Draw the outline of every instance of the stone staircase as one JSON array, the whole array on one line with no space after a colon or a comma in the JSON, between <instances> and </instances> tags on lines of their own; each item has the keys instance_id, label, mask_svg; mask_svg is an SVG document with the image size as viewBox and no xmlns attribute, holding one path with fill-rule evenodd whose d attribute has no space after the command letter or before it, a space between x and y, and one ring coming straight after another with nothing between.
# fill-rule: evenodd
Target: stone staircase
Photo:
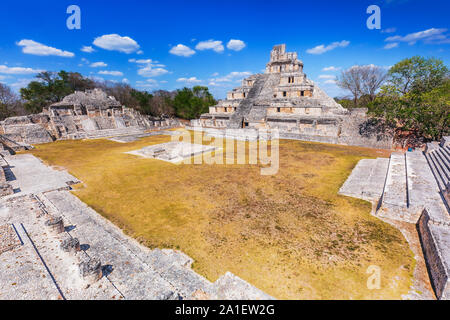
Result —
<instances>
[{"instance_id":1,"label":"stone staircase","mask_svg":"<svg viewBox=\"0 0 450 320\"><path fill-rule=\"evenodd\" d=\"M243 123L244 119L250 112L252 108L254 103L254 99L257 98L260 93L264 87L266 81L269 75L265 74L260 74L257 78L253 86L249 92L247 97L240 103L236 111L232 115L228 124L228 128L237 129L243 127Z\"/></svg>"},{"instance_id":2,"label":"stone staircase","mask_svg":"<svg viewBox=\"0 0 450 320\"><path fill-rule=\"evenodd\" d=\"M390 162L388 158L378 158L376 159L364 159L358 162L351 174L339 191L339 194L376 202L382 197L384 184L386 179L386 175Z\"/></svg>"},{"instance_id":3,"label":"stone staircase","mask_svg":"<svg viewBox=\"0 0 450 320\"><path fill-rule=\"evenodd\" d=\"M380 166L376 160L364 159L359 162L340 190L340 194L363 199L378 203L374 214L381 218L386 218L415 224L418 232L426 263L436 296L440 299L450 299L450 224L448 188L449 174L449 141L447 137L439 144L433 143L428 146L425 154L421 151L408 152L404 154L395 152L391 154L388 166ZM386 177L384 185L381 178L370 179L378 165L378 173L374 176L379 177L383 172ZM379 201L375 200L379 194Z\"/></svg>"},{"instance_id":4,"label":"stone staircase","mask_svg":"<svg viewBox=\"0 0 450 320\"><path fill-rule=\"evenodd\" d=\"M444 137L439 144L435 143L431 143L427 144L427 149L425 155L428 162L432 170L434 176L437 182L441 194L446 203L447 207L450 207L450 141L449 137Z\"/></svg>"}]
</instances>

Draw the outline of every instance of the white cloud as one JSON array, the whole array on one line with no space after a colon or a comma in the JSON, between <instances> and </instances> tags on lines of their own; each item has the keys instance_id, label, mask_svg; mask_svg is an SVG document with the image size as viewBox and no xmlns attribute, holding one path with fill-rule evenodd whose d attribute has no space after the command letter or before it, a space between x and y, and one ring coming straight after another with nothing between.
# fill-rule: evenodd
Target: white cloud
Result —
<instances>
[{"instance_id":1,"label":"white cloud","mask_svg":"<svg viewBox=\"0 0 450 320\"><path fill-rule=\"evenodd\" d=\"M177 46L171 48L169 52L174 55L186 57L189 57L195 54L196 52L190 48L182 44L178 44Z\"/></svg>"},{"instance_id":2,"label":"white cloud","mask_svg":"<svg viewBox=\"0 0 450 320\"><path fill-rule=\"evenodd\" d=\"M346 40L343 40L339 42L334 42L326 46L322 44L310 49L306 50L307 53L314 54L322 54L328 51L330 51L336 48L341 47L347 47L350 43L350 42Z\"/></svg>"},{"instance_id":3,"label":"white cloud","mask_svg":"<svg viewBox=\"0 0 450 320\"><path fill-rule=\"evenodd\" d=\"M326 67L321 70L326 72L330 71L332 72L334 71L338 71L342 68L341 67L329 66L331 67Z\"/></svg>"},{"instance_id":4,"label":"white cloud","mask_svg":"<svg viewBox=\"0 0 450 320\"><path fill-rule=\"evenodd\" d=\"M39 70L30 68L16 67L9 67L5 65L0 65L0 73L5 74L22 74L20 75L29 74L34 74L45 71L43 70Z\"/></svg>"},{"instance_id":5,"label":"white cloud","mask_svg":"<svg viewBox=\"0 0 450 320\"><path fill-rule=\"evenodd\" d=\"M18 42L17 45L23 47L22 52L28 54L42 56L52 56L69 57L73 57L76 55L73 53L68 51L64 51L59 49L47 46L32 40L29 40L25 39Z\"/></svg>"},{"instance_id":6,"label":"white cloud","mask_svg":"<svg viewBox=\"0 0 450 320\"><path fill-rule=\"evenodd\" d=\"M90 53L95 52L95 49L91 46L83 46L81 49L82 52Z\"/></svg>"},{"instance_id":7,"label":"white cloud","mask_svg":"<svg viewBox=\"0 0 450 320\"><path fill-rule=\"evenodd\" d=\"M97 62L93 63L89 66L94 68L101 67L107 67L108 65L106 63L102 62Z\"/></svg>"},{"instance_id":8,"label":"white cloud","mask_svg":"<svg viewBox=\"0 0 450 320\"><path fill-rule=\"evenodd\" d=\"M200 41L195 47L195 49L202 51L205 50L212 50L218 53L222 53L225 49L223 46L222 41L214 40L208 40L206 41Z\"/></svg>"},{"instance_id":9,"label":"white cloud","mask_svg":"<svg viewBox=\"0 0 450 320\"><path fill-rule=\"evenodd\" d=\"M140 47L136 41L131 38L127 36L123 37L117 34L110 34L108 35L104 35L95 39L93 43L96 46L106 50L122 52L128 54L138 51Z\"/></svg>"},{"instance_id":10,"label":"white cloud","mask_svg":"<svg viewBox=\"0 0 450 320\"><path fill-rule=\"evenodd\" d=\"M140 50L135 53L139 55L140 55L144 54L144 51Z\"/></svg>"},{"instance_id":11,"label":"white cloud","mask_svg":"<svg viewBox=\"0 0 450 320\"><path fill-rule=\"evenodd\" d=\"M201 80L200 80L195 77L192 77L188 78L180 78L175 81L179 82L183 82L191 84L196 83L200 83L203 81Z\"/></svg>"},{"instance_id":12,"label":"white cloud","mask_svg":"<svg viewBox=\"0 0 450 320\"><path fill-rule=\"evenodd\" d=\"M138 68L138 73L140 76L147 77L154 77L163 75L169 73L169 71L165 69L160 67L156 67L156 68L151 65L148 65L139 69Z\"/></svg>"},{"instance_id":13,"label":"white cloud","mask_svg":"<svg viewBox=\"0 0 450 320\"><path fill-rule=\"evenodd\" d=\"M129 59L130 64L131 63L135 63L139 65L138 74L144 77L154 77L163 75L169 73L169 71L165 69L166 66L158 62L151 59Z\"/></svg>"},{"instance_id":14,"label":"white cloud","mask_svg":"<svg viewBox=\"0 0 450 320\"><path fill-rule=\"evenodd\" d=\"M213 85L218 84L216 83L231 82L240 81L244 78L250 76L252 73L248 71L244 71L246 72L232 72L225 76L217 78L211 79L210 78L210 83L214 83Z\"/></svg>"},{"instance_id":15,"label":"white cloud","mask_svg":"<svg viewBox=\"0 0 450 320\"><path fill-rule=\"evenodd\" d=\"M227 43L227 48L231 50L238 51L239 51L245 48L246 46L245 42L241 41L243 40L238 40L232 39Z\"/></svg>"},{"instance_id":16,"label":"white cloud","mask_svg":"<svg viewBox=\"0 0 450 320\"><path fill-rule=\"evenodd\" d=\"M215 77L219 75L219 74L220 73L216 72L211 75L214 77Z\"/></svg>"},{"instance_id":17,"label":"white cloud","mask_svg":"<svg viewBox=\"0 0 450 320\"><path fill-rule=\"evenodd\" d=\"M329 79L331 80L327 80L323 83L328 84L336 84L336 80L333 80Z\"/></svg>"},{"instance_id":18,"label":"white cloud","mask_svg":"<svg viewBox=\"0 0 450 320\"><path fill-rule=\"evenodd\" d=\"M140 60L133 59L129 59L129 62L133 63L142 64L148 64L153 63L152 59L138 59Z\"/></svg>"},{"instance_id":19,"label":"white cloud","mask_svg":"<svg viewBox=\"0 0 450 320\"><path fill-rule=\"evenodd\" d=\"M388 42L406 42L411 45L415 44L417 41L421 40L428 44L432 43L436 44L445 43L450 43L449 35L443 34L448 30L444 28L437 29L439 28L431 28L426 30L408 34L404 36L400 36L398 35L386 38L385 41Z\"/></svg>"},{"instance_id":20,"label":"white cloud","mask_svg":"<svg viewBox=\"0 0 450 320\"><path fill-rule=\"evenodd\" d=\"M100 71L97 73L103 75L118 76L123 76L123 73L119 71L110 71L102 70L104 71Z\"/></svg>"},{"instance_id":21,"label":"white cloud","mask_svg":"<svg viewBox=\"0 0 450 320\"><path fill-rule=\"evenodd\" d=\"M161 68L167 67L163 64L160 64L159 61L154 60L150 59L137 59L139 60L133 59L129 59L128 61L131 63L141 64L146 65L150 65L153 67L163 67Z\"/></svg>"},{"instance_id":22,"label":"white cloud","mask_svg":"<svg viewBox=\"0 0 450 320\"><path fill-rule=\"evenodd\" d=\"M129 84L129 80L127 78L123 78L125 79L122 79L122 83L127 84Z\"/></svg>"},{"instance_id":23,"label":"white cloud","mask_svg":"<svg viewBox=\"0 0 450 320\"><path fill-rule=\"evenodd\" d=\"M319 79L335 79L335 76L331 75L319 75Z\"/></svg>"},{"instance_id":24,"label":"white cloud","mask_svg":"<svg viewBox=\"0 0 450 320\"><path fill-rule=\"evenodd\" d=\"M398 47L399 44L396 42L392 42L394 43L389 43L384 46L384 49L390 49Z\"/></svg>"}]
</instances>

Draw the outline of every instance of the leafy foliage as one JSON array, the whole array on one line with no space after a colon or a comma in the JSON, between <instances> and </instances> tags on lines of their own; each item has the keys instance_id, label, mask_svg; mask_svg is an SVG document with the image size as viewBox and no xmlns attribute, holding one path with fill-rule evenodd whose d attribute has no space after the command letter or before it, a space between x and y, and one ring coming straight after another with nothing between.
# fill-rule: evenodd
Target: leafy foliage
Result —
<instances>
[{"instance_id":1,"label":"leafy foliage","mask_svg":"<svg viewBox=\"0 0 450 320\"><path fill-rule=\"evenodd\" d=\"M420 57L413 57L399 62L389 70L387 84L381 88L381 92L375 100L369 104L369 112L374 116L382 119L399 131L408 131L417 136L432 140L438 140L444 135L450 134L450 81L447 68L442 61L433 58L427 59Z\"/></svg>"},{"instance_id":2,"label":"leafy foliage","mask_svg":"<svg viewBox=\"0 0 450 320\"><path fill-rule=\"evenodd\" d=\"M100 88L115 98L127 107L133 108L144 114L156 117L175 115L182 118L191 119L198 117L199 115L208 111L208 106L215 104L216 102L207 87L197 86L191 89L186 88L172 92L161 90L150 93L146 91L137 90L126 84L119 84L108 82L101 82L84 77L78 73L60 71L59 73L49 72L44 72L40 73L36 76L37 80L29 83L27 87L20 90L22 99L25 101L24 106L28 113L39 113L46 107L51 104L60 101L66 96L76 91L82 91L95 88Z\"/></svg>"},{"instance_id":3,"label":"leafy foliage","mask_svg":"<svg viewBox=\"0 0 450 320\"><path fill-rule=\"evenodd\" d=\"M31 113L37 113L41 112L43 108L51 104L59 101L68 94L72 93L76 90L84 91L95 87L95 82L90 79L84 78L81 74L63 71L58 72L60 73L48 72L44 72L40 73L35 77L39 80L30 82L26 88L19 89L22 99L26 100L24 105L27 111Z\"/></svg>"},{"instance_id":4,"label":"leafy foliage","mask_svg":"<svg viewBox=\"0 0 450 320\"><path fill-rule=\"evenodd\" d=\"M173 105L177 116L184 119L194 119L199 117L203 113L208 112L208 107L215 104L216 102L207 87L201 86L196 86L191 89L189 88L184 88L179 90L173 101Z\"/></svg>"}]
</instances>

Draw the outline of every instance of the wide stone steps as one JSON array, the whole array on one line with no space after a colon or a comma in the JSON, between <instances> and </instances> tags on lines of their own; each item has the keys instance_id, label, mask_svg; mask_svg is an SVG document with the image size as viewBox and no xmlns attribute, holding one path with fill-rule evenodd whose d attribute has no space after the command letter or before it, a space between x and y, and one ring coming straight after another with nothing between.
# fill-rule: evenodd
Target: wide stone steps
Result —
<instances>
[{"instance_id":1,"label":"wide stone steps","mask_svg":"<svg viewBox=\"0 0 450 320\"><path fill-rule=\"evenodd\" d=\"M448 170L450 170L450 150L448 154L445 150L445 148L439 148L441 149L437 150L437 154L440 156Z\"/></svg>"},{"instance_id":2,"label":"wide stone steps","mask_svg":"<svg viewBox=\"0 0 450 320\"><path fill-rule=\"evenodd\" d=\"M340 189L339 194L358 198L370 201L378 202L383 194L383 190L386 178L387 171L389 164L389 158L378 158L376 159L364 159L359 161L346 181Z\"/></svg>"},{"instance_id":3,"label":"wide stone steps","mask_svg":"<svg viewBox=\"0 0 450 320\"><path fill-rule=\"evenodd\" d=\"M426 154L426 157L435 177L441 191L445 191L448 187L450 179L450 169L449 171L450 164L447 158L443 153L444 148L440 148L430 152Z\"/></svg>"},{"instance_id":4,"label":"wide stone steps","mask_svg":"<svg viewBox=\"0 0 450 320\"><path fill-rule=\"evenodd\" d=\"M443 173L442 178L446 185L448 184L450 177L450 171L448 167L449 165L444 157L443 159L439 153L440 152L433 152L432 154L435 158L436 161L439 165Z\"/></svg>"},{"instance_id":5,"label":"wide stone steps","mask_svg":"<svg viewBox=\"0 0 450 320\"><path fill-rule=\"evenodd\" d=\"M145 132L145 129L138 127L128 127L126 128L110 129L100 130L90 131L86 131L86 138L89 139L96 139L109 137L120 136L128 135L141 134Z\"/></svg>"},{"instance_id":6,"label":"wide stone steps","mask_svg":"<svg viewBox=\"0 0 450 320\"><path fill-rule=\"evenodd\" d=\"M259 75L255 82L253 86L250 90L247 96L239 105L236 112L234 112L230 119L228 126L230 128L236 129L241 128L245 117L249 114L252 108L254 100L253 99L257 97L260 93L263 88L265 83L268 78L268 75Z\"/></svg>"},{"instance_id":7,"label":"wide stone steps","mask_svg":"<svg viewBox=\"0 0 450 320\"><path fill-rule=\"evenodd\" d=\"M392 153L385 186L383 198L383 206L391 208L400 209L406 208L408 204L406 182L406 166L405 155L401 153Z\"/></svg>"}]
</instances>

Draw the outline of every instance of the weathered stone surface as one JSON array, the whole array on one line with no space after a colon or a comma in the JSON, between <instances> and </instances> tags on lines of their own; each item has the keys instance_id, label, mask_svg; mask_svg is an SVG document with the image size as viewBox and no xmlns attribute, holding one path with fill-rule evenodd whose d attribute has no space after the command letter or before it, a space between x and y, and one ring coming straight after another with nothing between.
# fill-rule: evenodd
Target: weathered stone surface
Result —
<instances>
[{"instance_id":1,"label":"weathered stone surface","mask_svg":"<svg viewBox=\"0 0 450 320\"><path fill-rule=\"evenodd\" d=\"M180 142L169 142L166 143L145 147L139 150L131 151L126 153L140 156L145 158L149 158L161 160L173 163L177 163L190 158L194 156L209 152L218 151L220 149L210 146Z\"/></svg>"},{"instance_id":2,"label":"weathered stone surface","mask_svg":"<svg viewBox=\"0 0 450 320\"><path fill-rule=\"evenodd\" d=\"M45 224L51 233L55 234L59 234L64 232L64 223L62 217L51 217L46 220Z\"/></svg>"},{"instance_id":3,"label":"weathered stone surface","mask_svg":"<svg viewBox=\"0 0 450 320\"><path fill-rule=\"evenodd\" d=\"M0 225L0 255L3 253L14 249L21 245L21 243L14 230L12 225L10 224L6 224L4 225Z\"/></svg>"},{"instance_id":4,"label":"weathered stone surface","mask_svg":"<svg viewBox=\"0 0 450 320\"><path fill-rule=\"evenodd\" d=\"M214 288L217 293L217 299L230 300L273 300L273 297L252 286L247 282L229 272L227 272L224 276L220 277L214 284Z\"/></svg>"},{"instance_id":5,"label":"weathered stone surface","mask_svg":"<svg viewBox=\"0 0 450 320\"><path fill-rule=\"evenodd\" d=\"M92 284L96 282L101 279L103 275L101 261L97 258L92 258L88 257L83 261L79 264L79 269L81 277L89 284Z\"/></svg>"},{"instance_id":6,"label":"weathered stone surface","mask_svg":"<svg viewBox=\"0 0 450 320\"><path fill-rule=\"evenodd\" d=\"M13 197L22 196L28 194L36 194L47 191L59 189L70 189L69 185L80 182L76 178L64 171L60 171L54 170L46 166L37 158L30 154L21 154L8 157L8 160L14 180L8 182L17 192L5 197L5 199Z\"/></svg>"},{"instance_id":7,"label":"weathered stone surface","mask_svg":"<svg viewBox=\"0 0 450 320\"><path fill-rule=\"evenodd\" d=\"M442 138L440 142L440 146L443 148L448 147L450 147L450 136L446 136L442 137Z\"/></svg>"},{"instance_id":8,"label":"weathered stone surface","mask_svg":"<svg viewBox=\"0 0 450 320\"><path fill-rule=\"evenodd\" d=\"M450 300L450 227L443 225L436 225L430 221L430 217L427 209L425 209L419 221L418 226L420 236L424 253L434 289L438 298L441 299Z\"/></svg>"},{"instance_id":9,"label":"weathered stone surface","mask_svg":"<svg viewBox=\"0 0 450 320\"><path fill-rule=\"evenodd\" d=\"M78 238L73 238L69 237L69 238L64 239L62 243L61 244L61 249L66 252L75 253L79 252L81 249L80 244L80 240L79 242Z\"/></svg>"},{"instance_id":10,"label":"weathered stone surface","mask_svg":"<svg viewBox=\"0 0 450 320\"><path fill-rule=\"evenodd\" d=\"M364 159L359 161L349 177L340 189L338 193L344 195L371 201L378 202L383 194L384 187L389 163L389 159L385 158L380 158L376 159Z\"/></svg>"}]
</instances>

